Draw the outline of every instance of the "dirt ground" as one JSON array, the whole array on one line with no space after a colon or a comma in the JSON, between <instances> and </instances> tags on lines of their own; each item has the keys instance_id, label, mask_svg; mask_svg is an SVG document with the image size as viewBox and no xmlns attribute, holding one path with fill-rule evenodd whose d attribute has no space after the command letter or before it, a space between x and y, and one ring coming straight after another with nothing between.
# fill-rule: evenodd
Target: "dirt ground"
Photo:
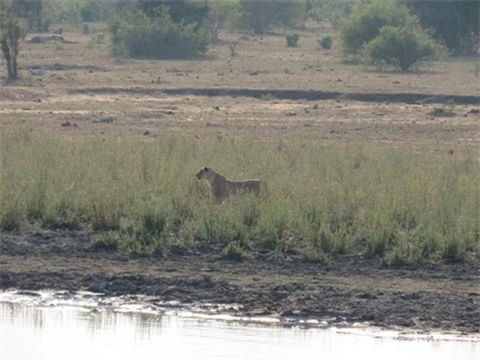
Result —
<instances>
[{"instance_id":1,"label":"dirt ground","mask_svg":"<svg viewBox=\"0 0 480 360\"><path fill-rule=\"evenodd\" d=\"M80 29L65 29L63 41L56 40L41 44L28 43L35 34L28 35L19 58L21 81L0 88L0 132L22 124L33 132L44 131L73 140L94 136L104 137L132 134L153 142L159 133L182 133L200 138L215 135L251 138L261 141L293 140L323 142L365 142L372 145L414 148L433 152L480 153L480 116L478 59L458 59L437 63L414 73L374 72L342 62L338 42L331 51L316 49L316 39L332 32L327 26L301 33L299 48L286 48L283 34L271 34L261 37L242 34L224 34L207 59L194 61L164 61L116 59L108 53L108 44L100 42L104 29L100 27L90 35L82 35ZM221 260L219 249L205 248L174 258L126 257L114 252L94 252L89 249L90 233L42 231L0 235L0 288L87 290L111 294L148 294L188 303L198 301L241 304L246 315L303 316L328 320L332 324L361 321L384 327L397 327L408 330L480 333L480 257L472 257L464 264L393 268L383 268L378 260L353 256L334 258L328 265L310 264L291 257L280 263L261 254L243 263ZM238 41L236 56L231 57L228 44Z\"/></svg>"},{"instance_id":2,"label":"dirt ground","mask_svg":"<svg viewBox=\"0 0 480 360\"><path fill-rule=\"evenodd\" d=\"M478 60L474 59L453 59L427 66L416 72L408 73L367 71L361 67L343 62L339 43L335 42L332 50L318 50L316 39L331 32L331 28L323 26L301 33L299 48L286 48L284 36L279 33L258 37L247 34L223 34L218 44L212 46L209 58L201 60L167 61L116 59L110 55L107 40L98 43L105 31L101 26L90 35L81 35L81 29L64 29L64 41L53 40L44 44L28 43L31 38L47 34L29 34L22 46L19 61L21 79L16 84L0 87L0 130L18 123L24 123L33 130L40 129L73 139L91 136L118 136L130 134L152 138L161 133L180 132L197 137L216 135L252 138L269 141L296 139L303 141L365 142L383 145L416 147L439 151L478 149L480 145L480 113ZM236 56L231 57L228 45L237 41Z\"/></svg>"}]
</instances>

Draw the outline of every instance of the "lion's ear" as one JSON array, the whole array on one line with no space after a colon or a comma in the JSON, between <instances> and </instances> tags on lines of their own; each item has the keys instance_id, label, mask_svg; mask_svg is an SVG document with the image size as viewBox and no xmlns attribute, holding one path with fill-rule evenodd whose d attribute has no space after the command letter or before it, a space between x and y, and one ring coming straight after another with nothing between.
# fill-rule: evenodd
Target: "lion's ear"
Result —
<instances>
[{"instance_id":1,"label":"lion's ear","mask_svg":"<svg viewBox=\"0 0 480 360\"><path fill-rule=\"evenodd\" d=\"M204 167L204 171L208 171L208 167Z\"/></svg>"}]
</instances>

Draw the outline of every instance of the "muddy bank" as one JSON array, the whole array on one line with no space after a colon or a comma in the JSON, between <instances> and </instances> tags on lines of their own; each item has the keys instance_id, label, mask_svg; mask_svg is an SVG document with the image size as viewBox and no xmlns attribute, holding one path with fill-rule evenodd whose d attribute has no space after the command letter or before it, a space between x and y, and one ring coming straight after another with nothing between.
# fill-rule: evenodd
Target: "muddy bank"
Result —
<instances>
[{"instance_id":1,"label":"muddy bank","mask_svg":"<svg viewBox=\"0 0 480 360\"><path fill-rule=\"evenodd\" d=\"M128 257L115 252L98 252L90 249L90 235L85 233L58 232L43 234L27 234L20 236L0 235L0 288L29 290L60 289L71 291L84 290L112 295L137 294L154 295L161 301L177 301L184 303L203 302L240 305L242 315L303 316L335 323L344 322L351 323L361 321L376 326L409 330L480 333L480 260L472 256L467 264L396 268L383 268L377 259L365 259L360 256L341 257L331 260L327 265L307 263L293 257L278 262L260 254L248 261L242 263L223 260L218 248L198 249L185 255L166 259L159 257Z\"/></svg>"},{"instance_id":2,"label":"muddy bank","mask_svg":"<svg viewBox=\"0 0 480 360\"><path fill-rule=\"evenodd\" d=\"M260 99L267 96L280 100L301 100L316 101L336 99L355 101L381 103L412 103L425 104L430 103L439 104L478 105L480 101L480 96L458 95L448 94L438 95L419 93L350 93L334 92L311 90L295 90L228 88L167 88L159 89L148 87L143 88L139 87L132 88L118 87L98 87L96 88L81 88L69 89L69 94L119 94L121 93L153 96L161 94L191 96L221 97L222 96L255 98Z\"/></svg>"}]
</instances>

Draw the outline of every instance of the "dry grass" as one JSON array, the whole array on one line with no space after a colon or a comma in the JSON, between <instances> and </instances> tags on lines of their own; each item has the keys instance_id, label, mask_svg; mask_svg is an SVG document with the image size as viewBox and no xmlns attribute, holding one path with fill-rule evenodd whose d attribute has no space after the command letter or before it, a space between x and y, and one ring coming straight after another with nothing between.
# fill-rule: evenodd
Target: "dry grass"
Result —
<instances>
[{"instance_id":1,"label":"dry grass","mask_svg":"<svg viewBox=\"0 0 480 360\"><path fill-rule=\"evenodd\" d=\"M362 252L370 256L380 256L393 263L416 262L442 259L456 261L465 259L467 251L477 251L480 231L478 180L480 176L480 164L473 156L462 158L449 155L422 154L403 149L393 149L364 145L319 145L315 143L283 142L262 142L210 136L208 142L181 135L162 135L152 142L146 142L130 135L114 138L93 137L74 142L21 128L0 138L1 202L0 227L5 230L19 230L26 222L48 228L89 229L96 231L115 231L100 238L101 243L111 244L113 236L124 251L166 253L172 247L188 247L200 242L228 246L227 256L243 258L242 254L232 255L232 251L240 249L261 249L279 257L291 250L305 254L308 260L325 261L325 254ZM258 177L265 181L268 189L261 197L239 196L219 206L210 199L208 188L194 178L200 164L212 166L234 179Z\"/></svg>"}]
</instances>

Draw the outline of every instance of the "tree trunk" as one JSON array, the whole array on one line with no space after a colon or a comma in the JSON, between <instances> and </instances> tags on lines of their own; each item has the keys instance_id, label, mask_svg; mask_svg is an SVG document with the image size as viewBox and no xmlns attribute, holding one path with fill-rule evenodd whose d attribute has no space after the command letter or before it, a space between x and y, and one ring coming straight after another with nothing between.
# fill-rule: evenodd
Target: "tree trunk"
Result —
<instances>
[{"instance_id":1,"label":"tree trunk","mask_svg":"<svg viewBox=\"0 0 480 360\"><path fill-rule=\"evenodd\" d=\"M6 61L8 76L8 80L10 80L13 78L12 65L12 61L10 52L8 44L7 39L3 38L2 40L1 38L1 46L3 55Z\"/></svg>"},{"instance_id":2,"label":"tree trunk","mask_svg":"<svg viewBox=\"0 0 480 360\"><path fill-rule=\"evenodd\" d=\"M6 22L2 22L0 31L1 29L0 45L3 55L6 61L8 76L8 80L13 80L18 78L18 71L17 58L19 51L19 40L23 38L24 34L17 21L12 18L8 18Z\"/></svg>"},{"instance_id":3,"label":"tree trunk","mask_svg":"<svg viewBox=\"0 0 480 360\"><path fill-rule=\"evenodd\" d=\"M16 57L15 53L12 54L13 50L11 46L3 39L1 45L3 54L6 61L8 76L8 80L13 80L17 78L18 77L17 64Z\"/></svg>"},{"instance_id":4,"label":"tree trunk","mask_svg":"<svg viewBox=\"0 0 480 360\"><path fill-rule=\"evenodd\" d=\"M12 79L17 79L18 77L18 71L17 58L18 52L15 48L15 52L13 57L12 66Z\"/></svg>"}]
</instances>

